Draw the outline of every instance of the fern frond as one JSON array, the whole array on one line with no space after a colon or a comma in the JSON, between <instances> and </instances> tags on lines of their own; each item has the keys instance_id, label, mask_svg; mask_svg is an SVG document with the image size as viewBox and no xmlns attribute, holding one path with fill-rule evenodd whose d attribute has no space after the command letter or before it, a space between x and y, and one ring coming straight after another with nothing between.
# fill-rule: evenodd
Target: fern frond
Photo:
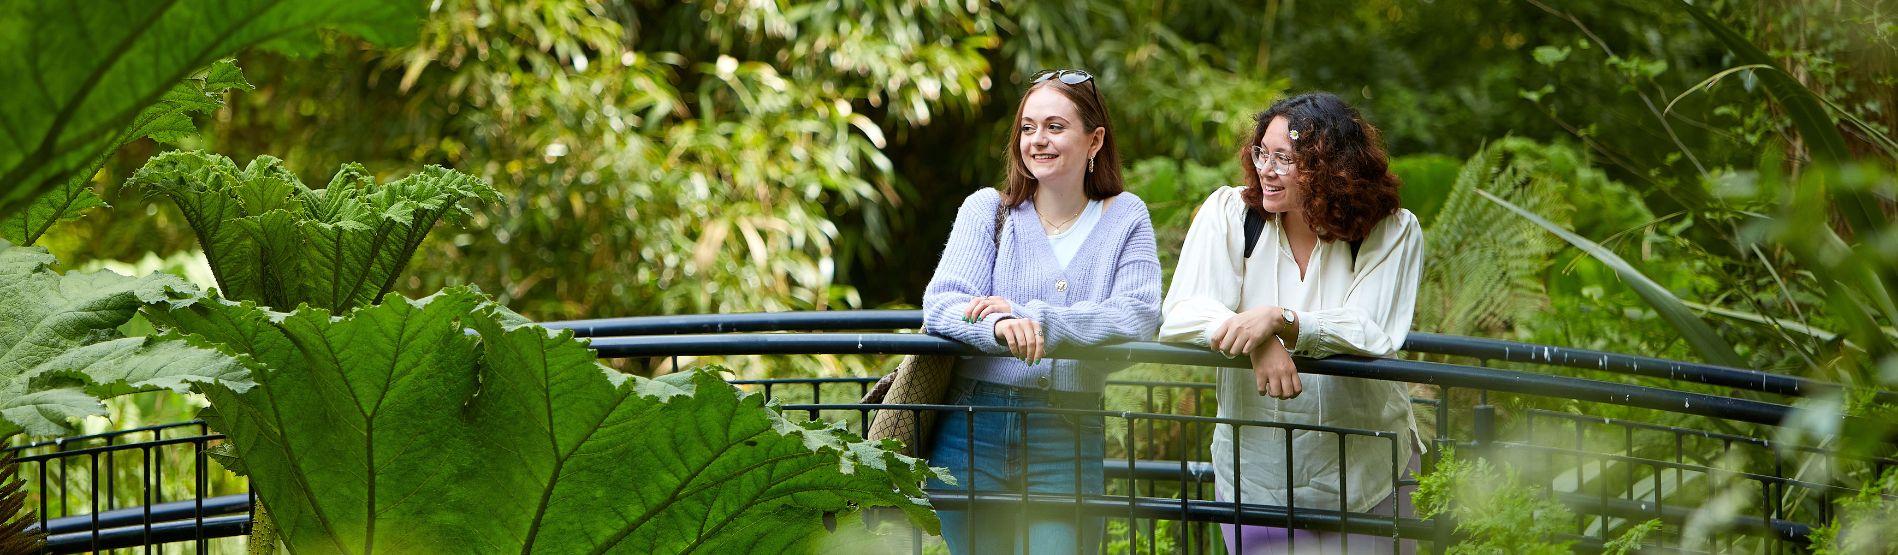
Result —
<instances>
[{"instance_id":1,"label":"fern frond","mask_svg":"<svg viewBox=\"0 0 1898 555\"><path fill-rule=\"evenodd\" d=\"M29 530L37 521L34 513L27 509L25 484L18 479L18 466L12 454L0 455L0 555L21 555L42 552L45 535L39 530Z\"/></svg>"}]
</instances>

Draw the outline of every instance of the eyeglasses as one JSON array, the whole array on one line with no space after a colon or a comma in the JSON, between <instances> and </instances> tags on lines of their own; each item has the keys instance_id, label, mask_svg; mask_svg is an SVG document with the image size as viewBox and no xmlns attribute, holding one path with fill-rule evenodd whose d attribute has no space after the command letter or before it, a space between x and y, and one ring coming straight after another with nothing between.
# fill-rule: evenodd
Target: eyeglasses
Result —
<instances>
[{"instance_id":1,"label":"eyeglasses","mask_svg":"<svg viewBox=\"0 0 1898 555\"><path fill-rule=\"evenodd\" d=\"M1033 77L1031 84L1037 84L1049 79L1054 78L1067 85L1077 85L1090 80L1094 77L1085 71L1076 69L1059 69L1055 70L1044 70L1036 73Z\"/></svg>"},{"instance_id":2,"label":"eyeglasses","mask_svg":"<svg viewBox=\"0 0 1898 555\"><path fill-rule=\"evenodd\" d=\"M1275 174L1281 176L1290 175L1295 169L1295 163L1289 154L1281 152L1268 153L1263 147L1255 145L1250 148L1252 162L1256 170L1265 172L1269 169Z\"/></svg>"}]
</instances>

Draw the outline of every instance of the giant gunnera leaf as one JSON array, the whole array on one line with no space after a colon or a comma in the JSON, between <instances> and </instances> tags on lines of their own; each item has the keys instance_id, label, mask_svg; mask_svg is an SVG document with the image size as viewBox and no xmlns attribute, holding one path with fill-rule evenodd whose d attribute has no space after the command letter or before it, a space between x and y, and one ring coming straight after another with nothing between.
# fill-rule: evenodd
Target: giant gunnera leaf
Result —
<instances>
[{"instance_id":1,"label":"giant gunnera leaf","mask_svg":"<svg viewBox=\"0 0 1898 555\"><path fill-rule=\"evenodd\" d=\"M172 275L158 273L134 279L108 271L56 273L49 268L56 261L44 248L16 247L0 239L0 441L21 432L39 436L71 434L70 420L106 413L98 398L162 388L185 393L193 384L226 379L230 390L247 390L247 369L229 356L169 336L125 338L116 331L143 306L178 308L199 299L197 289Z\"/></svg>"},{"instance_id":2,"label":"giant gunnera leaf","mask_svg":"<svg viewBox=\"0 0 1898 555\"><path fill-rule=\"evenodd\" d=\"M593 352L571 333L508 321L499 307L472 290L456 288L417 302L399 298L339 315L307 307L286 315L224 300L150 311L154 320L238 352L254 353L256 387L246 391L210 386L205 389L255 488L292 550L301 553L765 553L808 551L824 530L824 514L871 506L896 506L932 532L938 525L919 486L931 471L925 464L856 438L838 425L791 421L756 395L741 392L709 371L687 372L652 380L620 374L598 363Z\"/></svg>"},{"instance_id":3,"label":"giant gunnera leaf","mask_svg":"<svg viewBox=\"0 0 1898 555\"><path fill-rule=\"evenodd\" d=\"M381 185L358 164L346 164L323 189L309 189L275 157L261 156L242 168L224 156L193 151L160 153L134 174L133 181L148 188L148 193L174 200L196 233L224 297L285 310L304 304L336 312L381 301L433 226L444 217L466 216L465 198L492 199L497 194L484 180L437 166Z\"/></svg>"},{"instance_id":4,"label":"giant gunnera leaf","mask_svg":"<svg viewBox=\"0 0 1898 555\"><path fill-rule=\"evenodd\" d=\"M128 127L121 129L108 143L111 147L93 158L83 169L70 175L57 187L34 199L24 210L0 216L0 239L30 247L53 226L61 222L78 218L89 209L106 205L92 189L93 176L103 167L117 147L148 137L167 144L174 144L197 132L191 115L212 111L222 106L224 92L233 88L252 89L232 60L222 60L193 75L171 89L155 104L145 108Z\"/></svg>"},{"instance_id":5,"label":"giant gunnera leaf","mask_svg":"<svg viewBox=\"0 0 1898 555\"><path fill-rule=\"evenodd\" d=\"M124 130L189 76L254 44L283 51L305 51L318 44L321 30L337 30L387 46L414 40L429 3L415 0L90 0L74 2L39 0L0 0L0 165L0 217L16 214L37 198L69 182L91 164L117 147Z\"/></svg>"}]
</instances>

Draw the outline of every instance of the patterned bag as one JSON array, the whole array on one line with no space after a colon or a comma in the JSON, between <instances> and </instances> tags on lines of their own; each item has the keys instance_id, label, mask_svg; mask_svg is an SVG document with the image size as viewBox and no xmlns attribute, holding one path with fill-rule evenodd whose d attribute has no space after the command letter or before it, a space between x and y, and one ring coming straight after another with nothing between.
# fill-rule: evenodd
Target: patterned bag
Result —
<instances>
[{"instance_id":1,"label":"patterned bag","mask_svg":"<svg viewBox=\"0 0 1898 555\"><path fill-rule=\"evenodd\" d=\"M905 355L894 370L879 380L860 402L864 404L944 404L952 400L944 398L953 377L955 364L959 357L952 355ZM931 436L937 411L929 410L876 410L866 437L875 442L887 438L893 438L905 443L901 453L910 456L926 456L928 452L925 447ZM995 257L999 258L999 242L1004 223L1004 210L998 201L994 224Z\"/></svg>"},{"instance_id":2,"label":"patterned bag","mask_svg":"<svg viewBox=\"0 0 1898 555\"><path fill-rule=\"evenodd\" d=\"M863 403L900 404L942 404L948 401L945 397L958 357L951 355L905 355L892 372L879 381L864 399ZM924 456L928 453L922 448L930 437L937 410L919 410L881 409L876 412L868 432L868 440L877 441L887 438L893 438L905 443L901 453L911 456Z\"/></svg>"}]
</instances>

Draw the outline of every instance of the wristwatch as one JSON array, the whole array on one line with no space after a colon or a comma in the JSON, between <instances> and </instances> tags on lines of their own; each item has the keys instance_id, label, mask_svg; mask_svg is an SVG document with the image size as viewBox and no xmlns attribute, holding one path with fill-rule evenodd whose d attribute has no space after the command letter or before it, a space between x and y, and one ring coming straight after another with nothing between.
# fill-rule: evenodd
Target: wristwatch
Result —
<instances>
[{"instance_id":1,"label":"wristwatch","mask_svg":"<svg viewBox=\"0 0 1898 555\"><path fill-rule=\"evenodd\" d=\"M1296 312L1288 308L1281 308L1281 312L1283 320L1286 325L1296 325L1297 321L1297 317Z\"/></svg>"}]
</instances>

